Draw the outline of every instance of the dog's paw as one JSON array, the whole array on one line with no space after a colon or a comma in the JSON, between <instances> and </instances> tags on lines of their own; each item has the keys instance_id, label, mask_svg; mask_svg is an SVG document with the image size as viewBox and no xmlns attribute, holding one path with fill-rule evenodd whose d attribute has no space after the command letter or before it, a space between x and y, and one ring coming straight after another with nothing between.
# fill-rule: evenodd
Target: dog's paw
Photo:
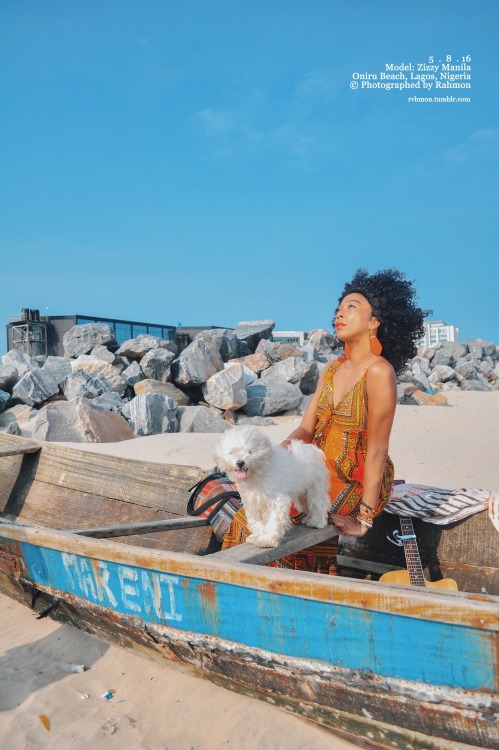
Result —
<instances>
[{"instance_id":1,"label":"dog's paw","mask_svg":"<svg viewBox=\"0 0 499 750\"><path fill-rule=\"evenodd\" d=\"M328 525L328 519L327 514L311 514L313 515L308 515L303 519L302 524L306 525L306 526L319 529L324 528Z\"/></svg>"},{"instance_id":2,"label":"dog's paw","mask_svg":"<svg viewBox=\"0 0 499 750\"><path fill-rule=\"evenodd\" d=\"M264 548L268 548L277 547L280 541L276 541L272 538L261 535L251 534L246 538L246 542L258 547Z\"/></svg>"}]
</instances>

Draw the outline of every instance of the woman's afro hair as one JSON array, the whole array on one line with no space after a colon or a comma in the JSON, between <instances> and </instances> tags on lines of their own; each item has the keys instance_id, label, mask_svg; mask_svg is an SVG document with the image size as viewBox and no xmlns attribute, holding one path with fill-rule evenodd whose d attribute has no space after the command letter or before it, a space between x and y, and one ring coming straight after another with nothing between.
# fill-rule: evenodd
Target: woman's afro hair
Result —
<instances>
[{"instance_id":1,"label":"woman's afro hair","mask_svg":"<svg viewBox=\"0 0 499 750\"><path fill-rule=\"evenodd\" d=\"M408 361L417 354L417 341L424 335L423 321L425 317L431 314L432 310L424 310L416 304L417 296L412 282L407 280L402 272L395 269L382 270L370 275L365 268L357 270L351 281L344 286L339 302L348 294L359 293L365 297L371 305L373 314L381 323L376 333L383 347L383 355L392 365L396 373L400 372Z\"/></svg>"}]
</instances>

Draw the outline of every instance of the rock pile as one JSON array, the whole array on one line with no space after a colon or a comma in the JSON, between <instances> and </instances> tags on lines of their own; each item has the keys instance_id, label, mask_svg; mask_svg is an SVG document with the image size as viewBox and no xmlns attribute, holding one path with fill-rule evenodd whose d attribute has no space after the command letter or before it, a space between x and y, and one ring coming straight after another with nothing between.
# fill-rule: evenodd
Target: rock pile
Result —
<instances>
[{"instance_id":1,"label":"rock pile","mask_svg":"<svg viewBox=\"0 0 499 750\"><path fill-rule=\"evenodd\" d=\"M173 432L222 432L231 424L241 423L272 424L271 415L302 414L326 364L343 354L336 338L323 330L311 331L304 346L274 343L270 339L275 322L263 320L240 323L235 329L213 329L202 331L180 354L174 342L143 334L118 346L110 328L102 324L75 325L64 337L65 357L32 358L21 352L13 350L4 355L0 367L0 431L30 434L36 439L57 441L102 442L125 440L136 436ZM401 374L398 385L398 401L407 404L446 403L443 392L452 389L489 391L499 389L499 349L492 343L471 339L465 344L444 344L420 351Z\"/></svg>"}]
</instances>

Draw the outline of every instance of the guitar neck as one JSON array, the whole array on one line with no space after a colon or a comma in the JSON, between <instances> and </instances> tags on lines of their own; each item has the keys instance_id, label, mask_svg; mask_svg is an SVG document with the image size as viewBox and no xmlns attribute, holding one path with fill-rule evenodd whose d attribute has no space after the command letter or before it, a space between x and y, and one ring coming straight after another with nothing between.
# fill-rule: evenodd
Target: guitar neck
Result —
<instances>
[{"instance_id":1,"label":"guitar neck","mask_svg":"<svg viewBox=\"0 0 499 750\"><path fill-rule=\"evenodd\" d=\"M423 569L411 518L401 516L400 519L402 535L414 538L403 539L405 556L411 585L418 586L427 586L424 578Z\"/></svg>"}]
</instances>

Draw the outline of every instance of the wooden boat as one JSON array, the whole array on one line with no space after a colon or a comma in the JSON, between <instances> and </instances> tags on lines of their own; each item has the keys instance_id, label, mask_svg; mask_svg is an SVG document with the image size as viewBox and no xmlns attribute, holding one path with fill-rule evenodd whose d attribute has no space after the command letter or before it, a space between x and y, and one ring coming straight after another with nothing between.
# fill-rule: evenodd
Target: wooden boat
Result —
<instances>
[{"instance_id":1,"label":"wooden boat","mask_svg":"<svg viewBox=\"0 0 499 750\"><path fill-rule=\"evenodd\" d=\"M457 592L383 584L371 578L396 564L389 544L380 543L381 554L375 560L368 544L343 549L340 561L349 575L370 576L371 580L328 576L264 567L262 563L305 547L335 533L334 527L323 530L294 527L278 550L262 550L246 545L219 553L204 519L184 517L190 487L204 474L200 469L120 459L54 444L42 444L0 433L0 590L46 614L149 656L178 661L218 684L264 699L313 720L363 747L415 750L499 747L498 640L499 618L495 529L484 512L444 531L423 523L430 535L421 544L423 555L468 589ZM377 533L382 536L396 520L387 516ZM461 555L466 542L473 552Z\"/></svg>"}]
</instances>

